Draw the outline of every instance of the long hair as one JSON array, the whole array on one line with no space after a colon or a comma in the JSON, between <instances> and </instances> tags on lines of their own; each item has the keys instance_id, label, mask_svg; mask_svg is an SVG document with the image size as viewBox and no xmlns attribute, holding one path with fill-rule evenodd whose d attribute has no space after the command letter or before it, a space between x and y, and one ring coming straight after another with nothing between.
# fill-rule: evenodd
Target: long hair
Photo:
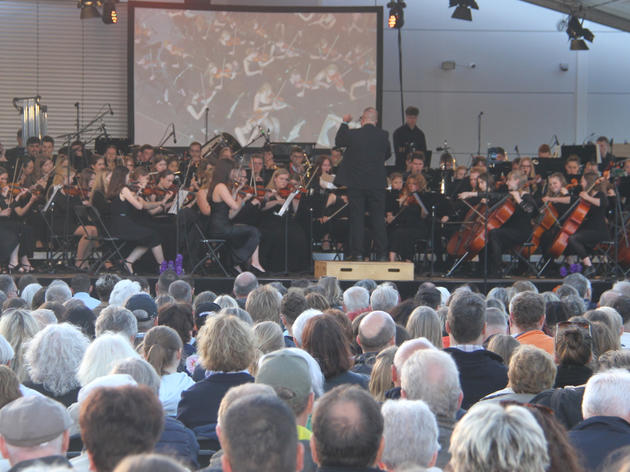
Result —
<instances>
[{"instance_id":1,"label":"long hair","mask_svg":"<svg viewBox=\"0 0 630 472\"><path fill-rule=\"evenodd\" d=\"M82 386L86 385L96 378L108 375L119 360L131 357L138 358L139 354L135 351L128 338L121 334L108 333L104 333L93 341L87 348L77 371L76 377Z\"/></svg>"},{"instance_id":2,"label":"long hair","mask_svg":"<svg viewBox=\"0 0 630 472\"><path fill-rule=\"evenodd\" d=\"M152 366L160 376L168 373L167 369L175 363L176 359L176 355L183 347L182 341L178 333L174 329L167 326L155 326L146 333L142 345L142 353L144 357Z\"/></svg>"},{"instance_id":3,"label":"long hair","mask_svg":"<svg viewBox=\"0 0 630 472\"><path fill-rule=\"evenodd\" d=\"M562 173L558 172L553 172L548 178L548 182L553 178L558 179L561 183L564 188L567 184L565 176ZM548 185L546 195L551 197L556 196L551 189L551 185Z\"/></svg>"},{"instance_id":4,"label":"long hair","mask_svg":"<svg viewBox=\"0 0 630 472\"><path fill-rule=\"evenodd\" d=\"M208 186L208 198L210 201L213 191L217 184L222 183L229 186L231 179L231 172L234 167L233 161L226 159L220 159L217 163L213 170L212 177Z\"/></svg>"},{"instance_id":5,"label":"long hair","mask_svg":"<svg viewBox=\"0 0 630 472\"><path fill-rule=\"evenodd\" d=\"M280 169L275 170L268 184L267 183L267 188L272 189L277 189L275 182L276 177L280 175L290 175L289 171L288 170L283 168L278 168Z\"/></svg>"},{"instance_id":6,"label":"long hair","mask_svg":"<svg viewBox=\"0 0 630 472\"><path fill-rule=\"evenodd\" d=\"M106 197L111 200L119 195L123 188L126 184L126 178L129 173L129 169L124 166L116 166L113 171L107 191Z\"/></svg>"},{"instance_id":7,"label":"long hair","mask_svg":"<svg viewBox=\"0 0 630 472\"><path fill-rule=\"evenodd\" d=\"M309 320L306 325L303 333L302 340L303 348L313 356L318 362L326 379L329 379L350 370L353 364L348 340L343 332L341 325L332 314L324 314L326 315L317 316Z\"/></svg>"},{"instance_id":8,"label":"long hair","mask_svg":"<svg viewBox=\"0 0 630 472\"><path fill-rule=\"evenodd\" d=\"M17 375L21 382L25 381L28 378L24 363L24 353L25 347L28 341L33 338L39 329L38 323L30 314L29 310L18 309L14 309L3 313L0 319L0 333L9 343L14 350L15 356L9 365Z\"/></svg>"}]
</instances>

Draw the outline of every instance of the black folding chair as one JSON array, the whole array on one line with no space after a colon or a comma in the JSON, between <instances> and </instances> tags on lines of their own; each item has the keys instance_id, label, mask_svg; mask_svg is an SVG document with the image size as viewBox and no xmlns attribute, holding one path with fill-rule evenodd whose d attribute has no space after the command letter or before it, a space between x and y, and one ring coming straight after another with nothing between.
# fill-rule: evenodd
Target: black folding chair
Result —
<instances>
[{"instance_id":1,"label":"black folding chair","mask_svg":"<svg viewBox=\"0 0 630 472\"><path fill-rule=\"evenodd\" d=\"M193 275L200 268L206 275L205 263L208 261L215 263L220 269L226 277L230 277L230 275L221 262L221 249L226 245L227 240L219 238L208 238L201 229L198 223L194 224L201 237L200 242L205 246L206 254L193 268L191 272Z\"/></svg>"}]
</instances>

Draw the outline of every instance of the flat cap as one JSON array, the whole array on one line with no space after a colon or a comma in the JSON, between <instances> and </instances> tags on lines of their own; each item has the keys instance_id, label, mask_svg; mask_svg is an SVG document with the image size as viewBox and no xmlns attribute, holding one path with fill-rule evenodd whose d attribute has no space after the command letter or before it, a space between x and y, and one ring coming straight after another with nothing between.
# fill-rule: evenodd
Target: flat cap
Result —
<instances>
[{"instance_id":1,"label":"flat cap","mask_svg":"<svg viewBox=\"0 0 630 472\"><path fill-rule=\"evenodd\" d=\"M8 444L19 447L33 447L55 439L70 427L72 421L64 406L60 403L47 397L36 395L16 399L0 409L0 433Z\"/></svg>"},{"instance_id":2,"label":"flat cap","mask_svg":"<svg viewBox=\"0 0 630 472\"><path fill-rule=\"evenodd\" d=\"M261 360L255 380L256 383L260 383L268 385L275 389L280 397L288 403L292 408L303 403L312 391L312 382L309 367L307 361L297 354L282 349L265 355ZM281 388L282 393L277 391Z\"/></svg>"}]
</instances>

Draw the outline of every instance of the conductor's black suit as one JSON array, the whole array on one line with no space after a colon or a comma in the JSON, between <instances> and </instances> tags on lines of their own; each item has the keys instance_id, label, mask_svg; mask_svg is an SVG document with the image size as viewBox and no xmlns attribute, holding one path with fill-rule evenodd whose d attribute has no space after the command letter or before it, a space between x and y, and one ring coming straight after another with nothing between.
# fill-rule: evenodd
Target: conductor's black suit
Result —
<instances>
[{"instance_id":1,"label":"conductor's black suit","mask_svg":"<svg viewBox=\"0 0 630 472\"><path fill-rule=\"evenodd\" d=\"M369 123L364 124L361 128L350 130L347 124L343 123L336 134L335 145L346 148L343 159L336 175L335 184L339 186L347 186L350 205L350 246L351 257L358 258L362 255L365 229L364 220L365 210L369 211L377 259L385 259L387 248L387 237L384 218L385 212L386 173L385 162L391 155L391 150L387 132L380 129Z\"/></svg>"}]
</instances>

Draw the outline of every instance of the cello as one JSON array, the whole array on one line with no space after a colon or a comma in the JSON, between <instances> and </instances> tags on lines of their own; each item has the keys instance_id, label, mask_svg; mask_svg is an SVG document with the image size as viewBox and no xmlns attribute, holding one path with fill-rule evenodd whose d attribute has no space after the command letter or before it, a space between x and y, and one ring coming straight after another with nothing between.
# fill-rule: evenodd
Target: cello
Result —
<instances>
[{"instance_id":1,"label":"cello","mask_svg":"<svg viewBox=\"0 0 630 472\"><path fill-rule=\"evenodd\" d=\"M465 217L458 230L452 235L447 244L447 254L457 257L461 257L466 253L469 242L473 235L476 234L478 225L486 219L484 215L487 209L487 205L484 203L479 203L473 207L464 200L464 201L470 208Z\"/></svg>"},{"instance_id":2,"label":"cello","mask_svg":"<svg viewBox=\"0 0 630 472\"><path fill-rule=\"evenodd\" d=\"M548 201L540 211L540 216L531 237L530 246L524 247L522 248L521 253L523 257L528 258L533 254L534 254L540 245L542 235L556 224L558 223L558 213L554 206L550 203Z\"/></svg>"},{"instance_id":3,"label":"cello","mask_svg":"<svg viewBox=\"0 0 630 472\"><path fill-rule=\"evenodd\" d=\"M591 208L591 203L586 201L581 197L568 211L569 215L564 221L561 229L549 250L549 255L554 258L556 258L562 255L568 245L569 237L573 235L580 227ZM589 187L585 192L590 193L594 187L602 181L605 177L598 177Z\"/></svg>"}]
</instances>

